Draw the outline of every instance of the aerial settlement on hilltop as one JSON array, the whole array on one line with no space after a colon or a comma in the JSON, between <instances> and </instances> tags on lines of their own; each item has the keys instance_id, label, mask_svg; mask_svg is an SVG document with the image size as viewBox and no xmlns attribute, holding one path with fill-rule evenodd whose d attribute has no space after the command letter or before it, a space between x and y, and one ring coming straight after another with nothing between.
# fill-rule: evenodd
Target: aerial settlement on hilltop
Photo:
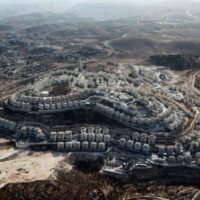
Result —
<instances>
[{"instance_id":1,"label":"aerial settlement on hilltop","mask_svg":"<svg viewBox=\"0 0 200 200\"><path fill-rule=\"evenodd\" d=\"M80 68L73 71L62 69L47 73L37 78L34 83L17 92L4 102L4 110L1 111L0 126L4 136L9 138L16 143L17 148L29 148L37 150L44 150L49 149L53 151L69 152L73 152L82 156L83 153L89 156L97 155L101 155L106 161L100 173L127 180L133 176L139 179L147 179L155 176L150 172L157 167L157 174L162 177L162 172L167 171L172 177L175 173L177 177L181 177L182 173L177 173L177 169L190 170L192 177L196 170L200 170L200 155L199 146L200 138L198 132L200 128L200 122L198 119L199 112L194 105L199 106L200 102L196 96L191 94L191 91L186 86L178 86L174 84L177 80L177 75L169 71L162 68L154 67L149 70L142 67L124 64L118 64L117 68L114 72L108 68L106 71L94 72L87 72ZM141 174L141 170L150 174L143 176ZM91 113L93 113L93 119L89 121Z\"/></svg>"}]
</instances>

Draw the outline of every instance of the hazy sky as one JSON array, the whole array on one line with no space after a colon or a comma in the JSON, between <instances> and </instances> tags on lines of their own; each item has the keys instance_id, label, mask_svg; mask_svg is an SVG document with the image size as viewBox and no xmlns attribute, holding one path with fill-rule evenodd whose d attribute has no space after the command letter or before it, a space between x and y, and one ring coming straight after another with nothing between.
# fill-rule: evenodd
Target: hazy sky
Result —
<instances>
[{"instance_id":1,"label":"hazy sky","mask_svg":"<svg viewBox=\"0 0 200 200\"><path fill-rule=\"evenodd\" d=\"M61 1L65 1L63 0L0 0L0 4L26 4L39 3L43 3L54 2L59 1L57 2ZM76 0L75 0L73 1L78 1ZM65 0L67 1L69 0Z\"/></svg>"},{"instance_id":2,"label":"hazy sky","mask_svg":"<svg viewBox=\"0 0 200 200\"><path fill-rule=\"evenodd\" d=\"M0 0L0 4L24 4L41 3L58 2L70 2L68 1L75 3L75 4L81 2L88 1L92 2L96 1L113 2L117 1L120 2L127 1L132 2L130 1L140 3L151 4L164 1L166 2L169 0L120 0L122 1L118 0ZM200 1L200 0L187 0L190 1ZM177 1L177 0L174 0L174 4ZM179 1L181 0L178 0Z\"/></svg>"},{"instance_id":3,"label":"hazy sky","mask_svg":"<svg viewBox=\"0 0 200 200\"><path fill-rule=\"evenodd\" d=\"M72 1L70 0L0 0L0 4L27 4L38 3L36 4L40 3L44 3L55 2L63 2ZM73 0L74 2L78 2L80 0Z\"/></svg>"},{"instance_id":4,"label":"hazy sky","mask_svg":"<svg viewBox=\"0 0 200 200\"><path fill-rule=\"evenodd\" d=\"M24 4L40 3L56 2L60 2L63 1L61 2L73 1L74 3L78 2L77 3L79 2L86 1L94 2L92 1L104 1L105 3L105 0L0 0L0 4L22 4L26 3ZM147 3L150 2L159 2L164 0L133 0L131 1L143 2ZM118 0L107 0L106 2L116 1L121 2ZM122 3L123 1L123 0L121 1ZM129 1L130 1L132 0L128 0ZM126 2L127 0L125 0Z\"/></svg>"}]
</instances>

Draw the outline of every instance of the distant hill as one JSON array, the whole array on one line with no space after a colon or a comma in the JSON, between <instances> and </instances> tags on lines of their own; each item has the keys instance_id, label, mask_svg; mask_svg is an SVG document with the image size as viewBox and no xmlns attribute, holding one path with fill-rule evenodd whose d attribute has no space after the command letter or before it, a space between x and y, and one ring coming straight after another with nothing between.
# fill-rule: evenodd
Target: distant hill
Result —
<instances>
[{"instance_id":1,"label":"distant hill","mask_svg":"<svg viewBox=\"0 0 200 200\"><path fill-rule=\"evenodd\" d=\"M7 4L3 5L0 4L0 19L4 19L6 18L13 17L21 15L27 15L35 13L46 13L50 12L56 14L66 13L69 10L75 5L77 4L77 2L81 2L83 0L76 0L76 4L74 1L75 0L56 0L40 1L38 0L38 3L34 3L34 1L28 1L22 0L24 1L16 1L16 3Z\"/></svg>"},{"instance_id":2,"label":"distant hill","mask_svg":"<svg viewBox=\"0 0 200 200\"><path fill-rule=\"evenodd\" d=\"M91 2L87 2L85 3L81 3L73 7L71 10L72 13L77 15L80 17L91 18L99 20L104 20L117 19L124 18L133 17L141 13L141 11L142 7L136 4L132 3L111 3Z\"/></svg>"},{"instance_id":3,"label":"distant hill","mask_svg":"<svg viewBox=\"0 0 200 200\"><path fill-rule=\"evenodd\" d=\"M87 1L83 3L80 3L74 6L70 11L70 12L79 16L79 17L92 18L98 20L113 20L117 19L124 18L138 17L143 19L162 20L172 20L179 19L190 20L196 17L196 13L200 12L200 1L190 0L176 0L176 4L174 0L166 0L154 1L149 3L142 1L140 2L136 0L130 1L114 1L109 1L105 2L97 1Z\"/></svg>"},{"instance_id":4,"label":"distant hill","mask_svg":"<svg viewBox=\"0 0 200 200\"><path fill-rule=\"evenodd\" d=\"M17 3L0 5L0 20L10 17L35 13L46 13L50 12L56 14L62 14L68 12L79 16L80 17L93 19L98 20L114 20L124 18L140 18L143 20L167 20L171 20L180 19L185 20L198 19L200 16L200 1L190 0L126 0L50 0L40 1L39 0L29 1L21 0ZM32 3L37 2L39 3Z\"/></svg>"},{"instance_id":5,"label":"distant hill","mask_svg":"<svg viewBox=\"0 0 200 200\"><path fill-rule=\"evenodd\" d=\"M197 55L186 54L182 55L179 54L175 55L155 55L150 57L150 62L155 65L161 66L165 66L175 70L183 70L187 69L198 68L200 63L199 56Z\"/></svg>"}]
</instances>

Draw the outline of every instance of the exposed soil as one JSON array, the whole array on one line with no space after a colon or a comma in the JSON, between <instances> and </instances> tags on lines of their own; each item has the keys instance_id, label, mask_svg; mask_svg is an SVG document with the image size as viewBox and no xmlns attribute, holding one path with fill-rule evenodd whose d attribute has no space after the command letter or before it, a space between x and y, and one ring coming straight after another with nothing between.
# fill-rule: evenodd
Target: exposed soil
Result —
<instances>
[{"instance_id":1,"label":"exposed soil","mask_svg":"<svg viewBox=\"0 0 200 200\"><path fill-rule=\"evenodd\" d=\"M54 172L54 168L55 170L58 166L59 162L65 158L65 155L60 155L56 153L44 152L37 152L25 151L17 154L14 158L10 158L8 157L8 160L2 161L0 163L0 188L10 183L25 183L40 180L47 180ZM5 149L1 149L1 158L6 156L10 156L13 151L14 154L16 150L12 149L8 149L4 148ZM68 170L72 170L71 169L70 165L66 165Z\"/></svg>"},{"instance_id":2,"label":"exposed soil","mask_svg":"<svg viewBox=\"0 0 200 200\"><path fill-rule=\"evenodd\" d=\"M66 95L70 93L71 91L71 89L69 85L65 83L64 83L57 85L53 87L51 91L48 93L51 95L59 96L62 95Z\"/></svg>"},{"instance_id":3,"label":"exposed soil","mask_svg":"<svg viewBox=\"0 0 200 200\"><path fill-rule=\"evenodd\" d=\"M123 38L111 41L111 45L112 47L119 52L128 53L132 56L142 58L147 58L152 55L161 54L190 54L199 55L200 53L200 41L184 40L173 40L173 41L169 39L165 40L153 38L154 37L144 38L134 38L130 37L132 38Z\"/></svg>"},{"instance_id":4,"label":"exposed soil","mask_svg":"<svg viewBox=\"0 0 200 200\"><path fill-rule=\"evenodd\" d=\"M36 200L39 199L58 200L56 199L77 200L120 200L124 199L129 200L136 200L134 199L143 200L143 199L154 200L158 199L165 200L187 200L191 199L198 200L200 196L199 188L195 187L175 186L157 185L152 183L138 184L123 184L108 178L102 177L94 173L83 173L74 169L71 173L66 173L63 171L58 173L58 180L54 181L49 180L43 181L38 181L30 183L10 184L6 186L0 190L0 195L2 199L7 200L14 200L22 199L27 200L32 199Z\"/></svg>"}]
</instances>

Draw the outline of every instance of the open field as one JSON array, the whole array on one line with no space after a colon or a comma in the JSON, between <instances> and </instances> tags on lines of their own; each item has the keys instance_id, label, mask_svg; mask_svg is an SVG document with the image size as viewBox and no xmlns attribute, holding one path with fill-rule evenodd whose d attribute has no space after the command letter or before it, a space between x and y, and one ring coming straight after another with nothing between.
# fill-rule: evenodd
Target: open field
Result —
<instances>
[{"instance_id":1,"label":"open field","mask_svg":"<svg viewBox=\"0 0 200 200\"><path fill-rule=\"evenodd\" d=\"M0 149L1 157L1 158L4 157L5 159L4 161L0 161L0 188L1 188L8 184L13 183L24 183L44 180L51 179L54 177L54 173L59 164L59 162L66 158L66 155L62 155L57 153L43 152L36 152L26 151L17 153L14 157L9 157L10 155L15 153L16 149L11 148L7 149L5 146L4 149ZM65 170L71 170L71 166L67 164Z\"/></svg>"}]
</instances>

